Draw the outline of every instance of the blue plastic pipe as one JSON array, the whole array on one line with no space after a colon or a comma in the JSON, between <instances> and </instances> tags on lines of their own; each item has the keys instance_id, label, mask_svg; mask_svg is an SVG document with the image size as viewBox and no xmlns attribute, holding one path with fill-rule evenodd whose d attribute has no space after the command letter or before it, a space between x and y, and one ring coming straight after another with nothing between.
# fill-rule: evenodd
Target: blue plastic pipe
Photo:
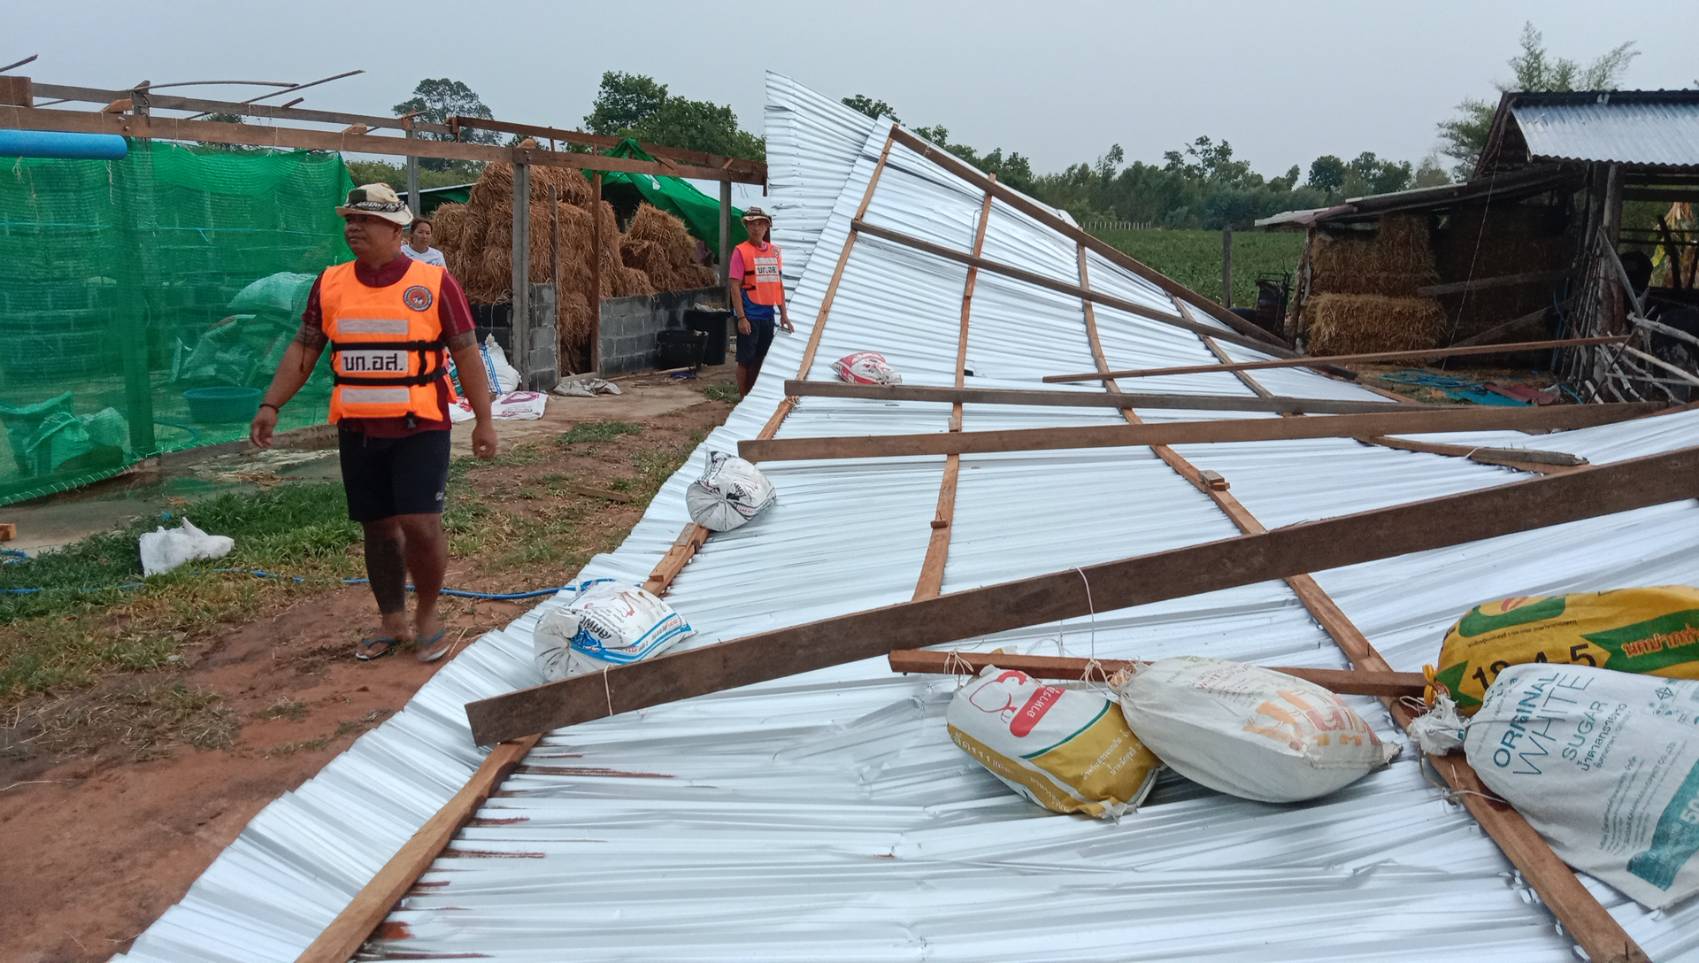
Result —
<instances>
[{"instance_id":1,"label":"blue plastic pipe","mask_svg":"<svg viewBox=\"0 0 1699 963\"><path fill-rule=\"evenodd\" d=\"M128 145L122 136L110 134L94 134L0 129L0 156L73 159L117 160L126 157Z\"/></svg>"}]
</instances>

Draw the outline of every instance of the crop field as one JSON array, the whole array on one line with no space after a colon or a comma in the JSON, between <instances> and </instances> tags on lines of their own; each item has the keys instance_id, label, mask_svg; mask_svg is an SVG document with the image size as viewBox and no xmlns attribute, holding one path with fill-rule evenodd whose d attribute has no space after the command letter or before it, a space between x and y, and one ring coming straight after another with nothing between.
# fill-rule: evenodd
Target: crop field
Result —
<instances>
[{"instance_id":1,"label":"crop field","mask_svg":"<svg viewBox=\"0 0 1699 963\"><path fill-rule=\"evenodd\" d=\"M1113 230L1096 232L1101 239L1205 296L1219 300L1221 293L1221 233L1207 230L1148 229L1144 230ZM1263 272L1295 272L1302 252L1304 237L1300 232L1236 231L1233 237L1233 305L1250 306L1255 304L1257 275Z\"/></svg>"}]
</instances>

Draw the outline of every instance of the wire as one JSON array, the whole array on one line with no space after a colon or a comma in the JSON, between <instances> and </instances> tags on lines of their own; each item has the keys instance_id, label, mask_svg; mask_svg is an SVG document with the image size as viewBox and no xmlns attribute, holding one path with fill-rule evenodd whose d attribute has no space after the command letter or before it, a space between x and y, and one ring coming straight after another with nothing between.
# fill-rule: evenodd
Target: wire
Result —
<instances>
[{"instance_id":1,"label":"wire","mask_svg":"<svg viewBox=\"0 0 1699 963\"><path fill-rule=\"evenodd\" d=\"M440 589L440 596L492 601L513 601L550 596L573 589L573 585L561 586L511 592L482 592L468 589L446 588ZM246 574L259 578L286 580L299 584L308 581L304 577L285 575L261 569L215 568L210 571L219 574ZM138 581L129 581L110 586L82 586L68 591L93 593L111 590L131 590L142 587L145 583ZM37 594L47 590L40 587L2 587L0 594L17 595ZM340 583L347 586L370 584L367 578L342 578ZM0 550L8 558L28 558L24 554L12 549ZM417 590L410 582L405 589L410 592Z\"/></svg>"}]
</instances>

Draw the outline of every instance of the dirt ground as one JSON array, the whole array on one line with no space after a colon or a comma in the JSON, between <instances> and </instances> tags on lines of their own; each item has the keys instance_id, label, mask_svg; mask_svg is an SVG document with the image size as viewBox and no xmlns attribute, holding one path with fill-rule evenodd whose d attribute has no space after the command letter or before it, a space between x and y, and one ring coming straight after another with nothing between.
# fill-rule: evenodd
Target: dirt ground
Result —
<instances>
[{"instance_id":1,"label":"dirt ground","mask_svg":"<svg viewBox=\"0 0 1699 963\"><path fill-rule=\"evenodd\" d=\"M399 709L440 665L421 665L407 651L369 664L351 658L354 643L376 614L364 586L295 594L249 622L219 626L184 643L180 661L169 671L117 674L92 689L53 697L90 707L76 718L124 720L124 706L157 705L162 691L212 692L217 696L206 739L165 726L172 737L139 753L102 729L96 745L0 757L0 905L6 911L4 959L35 962L102 960L121 950L166 909L263 806L308 778L365 731ZM505 456L495 467L470 468L457 484L480 501L471 530L457 537L447 585L506 592L564 583L591 553L615 547L640 516L653 491L700 437L722 421L732 406L724 398L729 366L687 383L656 376L621 383L622 397L552 398L544 421L500 424ZM7 511L24 535L63 543L165 503L190 485L166 481L155 490L125 485ZM289 479L334 477L335 456L325 454L243 472L243 456L222 456L193 467L193 476L219 484L289 484ZM515 617L533 603L444 600L444 618L461 646ZM566 443L573 425L609 421L635 424L642 431L616 439ZM535 530L538 558L514 552L515 536ZM37 704L10 707L2 724L16 729ZM607 498L583 493L585 487L613 493ZM469 446L457 437L457 456Z\"/></svg>"}]
</instances>

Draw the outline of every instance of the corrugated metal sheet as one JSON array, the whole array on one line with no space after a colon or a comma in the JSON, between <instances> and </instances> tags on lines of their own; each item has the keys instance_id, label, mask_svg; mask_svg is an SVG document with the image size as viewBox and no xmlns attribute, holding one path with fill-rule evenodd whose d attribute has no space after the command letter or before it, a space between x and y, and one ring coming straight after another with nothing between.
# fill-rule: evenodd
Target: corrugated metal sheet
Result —
<instances>
[{"instance_id":1,"label":"corrugated metal sheet","mask_svg":"<svg viewBox=\"0 0 1699 963\"><path fill-rule=\"evenodd\" d=\"M1619 162L1637 165L1677 167L1699 167L1699 101L1665 101L1639 102L1632 99L1603 97L1590 103L1538 103L1519 102L1510 108L1534 159Z\"/></svg>"},{"instance_id":2,"label":"corrugated metal sheet","mask_svg":"<svg viewBox=\"0 0 1699 963\"><path fill-rule=\"evenodd\" d=\"M1433 959L1572 960L1570 946L1491 844L1409 756L1332 797L1307 805L1271 806L1232 799L1166 775L1140 812L1115 824L1045 814L1015 797L951 745L942 718L954 681L894 675L873 659L575 726L548 736L393 914L373 958L837 960ZM306 785L266 809L185 897L138 941L128 960L288 960L475 765L461 706L467 699L531 682L530 614L461 653L410 704ZM929 537L943 458L776 463L769 472L782 498L754 524L711 540L675 583L669 599L703 631L692 646L908 599ZM945 592L1237 534L1222 513L1144 448L963 457ZM1459 611L1488 596L1654 581L1699 581L1699 507L1686 503L1317 574L1321 584L1398 669L1419 669ZM1342 666L1342 657L1283 583L1272 582L1038 626L966 644L1116 657L1200 654L1270 663ZM1186 458L1227 475L1241 501L1269 526L1498 484L1514 474L1458 459L1324 440L1182 447ZM725 450L756 433L781 399L884 138L882 128L845 136L856 124L839 105L773 77L769 152L837 180L835 200L819 214L816 188L797 181L796 211L821 225L791 305L799 334L776 341L762 382L702 447ZM858 241L848 262L812 374L849 349L884 350L913 384L950 384L964 269L887 243ZM977 383L1031 386L1039 375L1091 366L1079 301L984 275L975 290L968 356ZM868 219L967 248L978 200L961 185L903 159L887 174ZM785 423L781 436L944 430L947 406L807 399ZM664 487L624 544L583 573L641 581L686 521L683 489L700 467L701 452ZM1100 308L1103 347L1113 367L1210 361L1194 334ZM1656 959L1699 959L1699 906L1652 915L1593 883L1605 904ZM986 249L1065 278L1067 245L1014 213L999 211ZM1114 423L1114 412L966 405L968 429ZM1539 440L1624 448L1666 443L1673 416ZM1256 373L1281 392L1361 397L1367 392L1300 369ZM1089 264L1093 286L1162 304L1142 282L1098 259ZM1164 379L1161 390L1245 393L1226 376ZM1388 740L1398 738L1377 702L1354 701Z\"/></svg>"}]
</instances>

